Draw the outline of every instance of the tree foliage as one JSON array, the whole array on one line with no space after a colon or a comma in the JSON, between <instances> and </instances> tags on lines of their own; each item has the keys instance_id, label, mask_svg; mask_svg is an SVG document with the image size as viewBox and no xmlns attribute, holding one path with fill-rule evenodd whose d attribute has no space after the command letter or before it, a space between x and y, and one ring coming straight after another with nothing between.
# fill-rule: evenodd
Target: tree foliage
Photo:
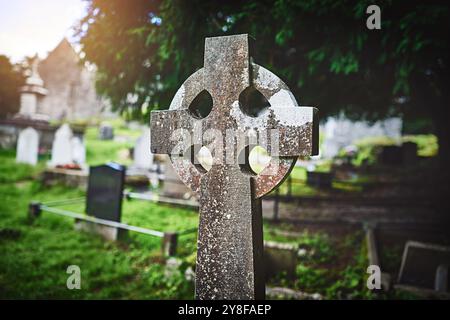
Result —
<instances>
[{"instance_id":1,"label":"tree foliage","mask_svg":"<svg viewBox=\"0 0 450 320\"><path fill-rule=\"evenodd\" d=\"M114 107L131 116L145 118L151 109L166 109L178 87L192 73L203 65L204 37L244 33L249 33L255 40L252 52L255 61L276 73L287 83L301 104L318 106L322 117L342 111L354 118L378 119L391 115L402 115L406 117L427 117L434 120L440 140L450 147L448 142L441 139L448 131L440 119L449 117L447 84L448 80L450 15L448 6L439 2L429 5L420 1L376 1L381 10L381 30L369 30L365 24L369 15L365 11L372 1L338 0L215 1L151 0L89 0L89 10L78 29L87 60L94 62L99 68L98 91L110 98Z\"/></svg>"},{"instance_id":2,"label":"tree foliage","mask_svg":"<svg viewBox=\"0 0 450 320\"><path fill-rule=\"evenodd\" d=\"M0 118L17 113L19 110L20 88L23 84L23 77L21 71L18 71L6 56L0 54Z\"/></svg>"}]
</instances>

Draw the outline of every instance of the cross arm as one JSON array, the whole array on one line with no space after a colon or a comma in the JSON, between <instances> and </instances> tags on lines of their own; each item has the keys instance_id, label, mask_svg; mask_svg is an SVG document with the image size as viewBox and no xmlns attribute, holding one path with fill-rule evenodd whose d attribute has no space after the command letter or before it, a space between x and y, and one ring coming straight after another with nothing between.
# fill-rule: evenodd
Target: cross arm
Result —
<instances>
[{"instance_id":1,"label":"cross arm","mask_svg":"<svg viewBox=\"0 0 450 320\"><path fill-rule=\"evenodd\" d=\"M318 155L318 129L319 125L318 120L317 109L313 107L283 107L271 106L268 111L263 115L264 129L264 136L259 131L260 137L259 142L267 151L272 156L286 157Z\"/></svg>"},{"instance_id":2,"label":"cross arm","mask_svg":"<svg viewBox=\"0 0 450 320\"><path fill-rule=\"evenodd\" d=\"M151 129L151 153L181 155L185 152L187 148L194 144L193 140L197 136L194 132L201 132L201 122L193 120L187 109L182 109L178 110L151 111L150 125Z\"/></svg>"}]
</instances>

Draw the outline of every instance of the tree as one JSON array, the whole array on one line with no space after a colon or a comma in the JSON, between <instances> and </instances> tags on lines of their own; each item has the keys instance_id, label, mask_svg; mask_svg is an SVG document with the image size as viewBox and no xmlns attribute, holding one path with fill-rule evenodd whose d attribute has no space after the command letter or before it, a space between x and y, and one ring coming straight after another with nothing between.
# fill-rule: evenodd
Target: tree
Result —
<instances>
[{"instance_id":1,"label":"tree","mask_svg":"<svg viewBox=\"0 0 450 320\"><path fill-rule=\"evenodd\" d=\"M369 30L365 24L370 15L365 11L372 1L335 0L220 1L138 0L131 2L116 0L90 0L88 13L80 23L78 30L87 59L95 63L99 69L98 91L109 98L117 109L130 116L145 118L151 109L166 108L180 84L194 71L202 66L204 38L208 36L248 33L256 39L253 50L255 61L276 73L287 83L301 104L318 106L322 117L343 111L351 118L374 120L393 115L401 115L408 118L430 118L439 141L442 163L450 163L449 93L446 89L449 78L449 38L450 22L449 7L438 2L428 6L420 1L377 1L381 11L381 29Z\"/></svg>"},{"instance_id":2,"label":"tree","mask_svg":"<svg viewBox=\"0 0 450 320\"><path fill-rule=\"evenodd\" d=\"M0 55L0 118L17 113L19 110L20 88L23 84L23 78L21 72L17 70L7 57L3 55Z\"/></svg>"}]
</instances>

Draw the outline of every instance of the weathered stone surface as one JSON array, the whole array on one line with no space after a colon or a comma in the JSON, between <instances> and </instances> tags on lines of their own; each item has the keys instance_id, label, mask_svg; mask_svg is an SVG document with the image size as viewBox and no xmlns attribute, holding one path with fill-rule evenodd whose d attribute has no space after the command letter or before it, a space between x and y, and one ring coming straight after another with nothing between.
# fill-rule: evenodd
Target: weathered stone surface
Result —
<instances>
[{"instance_id":1,"label":"weathered stone surface","mask_svg":"<svg viewBox=\"0 0 450 320\"><path fill-rule=\"evenodd\" d=\"M247 35L206 38L204 67L187 79L177 92L168 111L156 111L151 113L151 152L170 154L173 165L183 182L198 196L200 205L200 217L196 274L196 297L200 299L264 299L263 248L261 206L260 198L278 185L292 169L297 156L315 154L317 150L317 127L314 108L306 107L300 108L285 84L271 72L250 62ZM249 85L261 92L271 105L265 112L257 117L251 117L242 112L238 97ZM249 169L248 160L249 149L254 145L254 141L265 148L272 157L268 166L258 176ZM205 117L200 119L188 109L193 100L202 90L207 90L213 100L212 111ZM207 171L196 162L196 153L203 146L212 147L213 166ZM277 130L279 144L271 138L272 130ZM236 137L242 134L245 139L239 142ZM243 156L244 160L239 164L236 160Z\"/></svg>"}]
</instances>

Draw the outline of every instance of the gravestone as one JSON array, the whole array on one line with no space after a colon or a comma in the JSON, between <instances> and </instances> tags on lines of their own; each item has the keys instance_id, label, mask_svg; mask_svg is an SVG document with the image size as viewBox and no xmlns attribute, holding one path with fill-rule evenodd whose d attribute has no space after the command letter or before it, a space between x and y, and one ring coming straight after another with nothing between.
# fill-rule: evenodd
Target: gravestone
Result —
<instances>
[{"instance_id":1,"label":"gravestone","mask_svg":"<svg viewBox=\"0 0 450 320\"><path fill-rule=\"evenodd\" d=\"M176 198L187 199L192 198L192 192L183 182L180 177L174 169L170 159L166 159L164 167L164 178L161 193L162 195L167 197Z\"/></svg>"},{"instance_id":2,"label":"gravestone","mask_svg":"<svg viewBox=\"0 0 450 320\"><path fill-rule=\"evenodd\" d=\"M99 129L99 139L102 140L112 140L114 137L114 131L112 126L108 124L101 124L100 128Z\"/></svg>"},{"instance_id":3,"label":"gravestone","mask_svg":"<svg viewBox=\"0 0 450 320\"><path fill-rule=\"evenodd\" d=\"M265 275L267 279L278 276L282 273L284 273L288 279L295 279L295 273L298 262L298 249L296 246L289 244L273 242L264 242L264 255Z\"/></svg>"},{"instance_id":4,"label":"gravestone","mask_svg":"<svg viewBox=\"0 0 450 320\"><path fill-rule=\"evenodd\" d=\"M324 134L321 155L325 158L332 158L338 155L338 154L341 149L354 144L359 140L369 137L388 137L399 143L401 138L402 122L401 118L390 118L378 121L372 124L366 121L352 121L341 114L341 115L334 117L329 117L321 128Z\"/></svg>"},{"instance_id":5,"label":"gravestone","mask_svg":"<svg viewBox=\"0 0 450 320\"><path fill-rule=\"evenodd\" d=\"M25 163L33 165L36 165L38 160L39 142L39 136L36 130L30 127L28 127L19 134L16 152L16 162L21 163Z\"/></svg>"},{"instance_id":6,"label":"gravestone","mask_svg":"<svg viewBox=\"0 0 450 320\"><path fill-rule=\"evenodd\" d=\"M93 167L90 167L86 202L86 214L100 219L121 222L123 190L124 185L126 168L118 164L112 163ZM85 221L77 221L77 229L81 229L87 231L96 233L108 240L116 240L124 235L124 230L104 225L101 225Z\"/></svg>"},{"instance_id":7,"label":"gravestone","mask_svg":"<svg viewBox=\"0 0 450 320\"><path fill-rule=\"evenodd\" d=\"M435 277L441 277L442 274L439 269L444 265L450 265L450 247L449 247L412 241L408 241L405 246L404 252L398 279L398 284L433 290L436 288L436 282L439 283Z\"/></svg>"},{"instance_id":8,"label":"gravestone","mask_svg":"<svg viewBox=\"0 0 450 320\"><path fill-rule=\"evenodd\" d=\"M60 165L73 164L72 149L72 145L71 141L73 137L72 130L68 124L63 124L56 132L52 147L51 161L51 165L55 166Z\"/></svg>"},{"instance_id":9,"label":"gravestone","mask_svg":"<svg viewBox=\"0 0 450 320\"><path fill-rule=\"evenodd\" d=\"M331 188L332 186L333 174L329 172L323 172L307 171L307 185L318 188Z\"/></svg>"},{"instance_id":10,"label":"gravestone","mask_svg":"<svg viewBox=\"0 0 450 320\"><path fill-rule=\"evenodd\" d=\"M315 109L311 107L299 107L288 87L275 75L268 70L250 61L248 46L248 35L205 38L204 67L189 77L178 90L168 111L152 111L151 116L151 152L169 154L173 165L180 178L199 198L200 219L198 232L196 274L196 299L262 299L265 295L261 198L281 183L293 167L298 156L318 154L318 124ZM271 103L269 108L257 116L246 115L246 106L239 103L240 95L247 89L256 89ZM257 176L249 169L248 160L249 149L256 144L264 148L271 157L270 163ZM196 97L205 90L211 95L213 103L210 113L203 119L189 107ZM214 143L212 152L213 163L209 171L199 166L196 155L201 146L211 145L210 133L214 135Z\"/></svg>"},{"instance_id":11,"label":"gravestone","mask_svg":"<svg viewBox=\"0 0 450 320\"><path fill-rule=\"evenodd\" d=\"M84 144L80 138L78 137L73 137L71 141L72 154L73 162L79 165L83 165L85 163L86 157L86 150Z\"/></svg>"},{"instance_id":12,"label":"gravestone","mask_svg":"<svg viewBox=\"0 0 450 320\"><path fill-rule=\"evenodd\" d=\"M385 165L401 165L403 162L403 151L401 146L397 146L391 145L393 146L386 146L382 147L381 153L380 158L381 156L381 163Z\"/></svg>"},{"instance_id":13,"label":"gravestone","mask_svg":"<svg viewBox=\"0 0 450 320\"><path fill-rule=\"evenodd\" d=\"M418 146L416 143L412 142L406 142L402 144L402 159L404 164L414 164L417 162L418 158Z\"/></svg>"},{"instance_id":14,"label":"gravestone","mask_svg":"<svg viewBox=\"0 0 450 320\"><path fill-rule=\"evenodd\" d=\"M133 150L133 166L137 168L148 170L154 169L154 165L153 161L154 157L152 153L149 152L150 138L150 128L146 128L143 133L137 140Z\"/></svg>"},{"instance_id":15,"label":"gravestone","mask_svg":"<svg viewBox=\"0 0 450 320\"><path fill-rule=\"evenodd\" d=\"M381 160L382 164L389 165L401 165L405 164L409 165L417 163L418 157L417 151L418 149L417 144L412 142L406 142L399 146L394 145L388 146L384 146L381 151Z\"/></svg>"}]
</instances>

